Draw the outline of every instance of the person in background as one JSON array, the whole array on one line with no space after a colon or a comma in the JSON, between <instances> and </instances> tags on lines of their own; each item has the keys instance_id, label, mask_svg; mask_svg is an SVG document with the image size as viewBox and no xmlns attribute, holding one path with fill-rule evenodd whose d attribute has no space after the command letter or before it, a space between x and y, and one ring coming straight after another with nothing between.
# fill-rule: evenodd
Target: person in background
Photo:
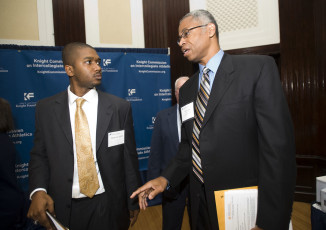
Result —
<instances>
[{"instance_id":1,"label":"person in background","mask_svg":"<svg viewBox=\"0 0 326 230\"><path fill-rule=\"evenodd\" d=\"M35 224L39 223L49 229L54 229L47 216L46 211L56 216L63 225L71 229L86 230L108 229L115 230L127 230L130 224L136 221L139 211L137 199L132 200L128 199L130 195L141 183L138 167L138 158L135 142L131 107L130 103L120 98L96 89L102 79L101 60L94 48L84 43L74 42L66 45L62 52L63 63L70 82L67 90L51 97L39 101L36 106L34 144L30 154L29 173L29 184L31 203L28 213L28 217L34 220Z\"/></svg>"},{"instance_id":2,"label":"person in background","mask_svg":"<svg viewBox=\"0 0 326 230\"><path fill-rule=\"evenodd\" d=\"M9 131L13 130L14 124L10 104L4 99L0 97L0 152L1 156L0 165L0 229L21 229L24 223L23 213L24 203L25 203L23 191L22 191L17 182L15 171L16 157L16 151L14 145L10 139L8 135Z\"/></svg>"},{"instance_id":3,"label":"person in background","mask_svg":"<svg viewBox=\"0 0 326 230\"><path fill-rule=\"evenodd\" d=\"M185 58L192 62L198 63L199 71L188 80L180 90L179 103L182 121L181 142L176 156L158 178L148 182L132 194L131 198L139 194L143 197L139 202L141 208L146 208L147 204L146 198L151 199L166 189L176 186L189 174L192 229L209 230L218 229L218 223L214 191L221 190L254 186L258 186L258 208L255 225L251 229L278 230L289 230L296 178L296 167L294 133L291 117L280 80L278 69L272 57L257 55L229 55L220 48L218 36L218 26L213 16L207 10L196 10L187 14L181 19L178 30L179 36L178 43Z\"/></svg>"},{"instance_id":4,"label":"person in background","mask_svg":"<svg viewBox=\"0 0 326 230\"><path fill-rule=\"evenodd\" d=\"M181 138L181 121L179 111L179 90L184 83L190 78L186 76L181 76L175 82L175 95L177 104L161 111L157 114L151 141L151 150L148 162L148 180L158 177L172 159L176 155ZM168 191L164 191L162 197L163 230L180 230L182 226L183 217L189 191L188 178L185 178L180 185ZM190 210L188 204L188 212Z\"/></svg>"}]
</instances>

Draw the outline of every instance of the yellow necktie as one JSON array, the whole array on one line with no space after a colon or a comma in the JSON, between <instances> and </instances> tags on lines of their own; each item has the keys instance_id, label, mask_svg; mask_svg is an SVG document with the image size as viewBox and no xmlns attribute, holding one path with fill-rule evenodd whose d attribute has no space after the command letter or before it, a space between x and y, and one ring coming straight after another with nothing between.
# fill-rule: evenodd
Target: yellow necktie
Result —
<instances>
[{"instance_id":1,"label":"yellow necktie","mask_svg":"<svg viewBox=\"0 0 326 230\"><path fill-rule=\"evenodd\" d=\"M82 108L82 106L85 101L86 100L82 98L77 98L76 103L77 107L75 115L75 137L77 157L78 174L79 178L80 192L91 198L94 196L99 187L99 183L94 159L92 151L92 147L89 128L86 116Z\"/></svg>"}]
</instances>

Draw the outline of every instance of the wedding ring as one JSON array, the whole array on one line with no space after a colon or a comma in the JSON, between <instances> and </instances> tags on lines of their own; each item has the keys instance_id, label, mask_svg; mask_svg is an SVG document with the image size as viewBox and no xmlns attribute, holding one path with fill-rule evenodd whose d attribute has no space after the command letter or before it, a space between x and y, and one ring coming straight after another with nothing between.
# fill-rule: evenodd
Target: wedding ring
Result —
<instances>
[{"instance_id":1,"label":"wedding ring","mask_svg":"<svg viewBox=\"0 0 326 230\"><path fill-rule=\"evenodd\" d=\"M34 225L37 225L39 223L37 222L39 221L35 220L33 221Z\"/></svg>"}]
</instances>

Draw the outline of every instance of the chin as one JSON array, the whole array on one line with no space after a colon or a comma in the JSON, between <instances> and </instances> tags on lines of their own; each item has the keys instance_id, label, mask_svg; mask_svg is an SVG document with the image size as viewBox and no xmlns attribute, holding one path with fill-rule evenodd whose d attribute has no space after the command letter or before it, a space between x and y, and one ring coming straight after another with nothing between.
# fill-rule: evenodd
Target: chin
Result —
<instances>
[{"instance_id":1,"label":"chin","mask_svg":"<svg viewBox=\"0 0 326 230\"><path fill-rule=\"evenodd\" d=\"M93 88L99 85L101 85L101 81L99 81L93 84Z\"/></svg>"}]
</instances>

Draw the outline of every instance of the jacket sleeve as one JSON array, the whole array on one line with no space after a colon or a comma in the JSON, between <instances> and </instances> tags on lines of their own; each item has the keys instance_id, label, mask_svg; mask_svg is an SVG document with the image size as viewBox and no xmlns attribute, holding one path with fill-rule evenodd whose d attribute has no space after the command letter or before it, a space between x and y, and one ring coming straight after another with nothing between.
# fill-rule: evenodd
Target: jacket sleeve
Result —
<instances>
[{"instance_id":1,"label":"jacket sleeve","mask_svg":"<svg viewBox=\"0 0 326 230\"><path fill-rule=\"evenodd\" d=\"M38 188L42 188L48 191L49 171L49 164L44 141L43 134L44 127L42 127L42 122L40 122L40 117L42 105L39 102L36 107L35 118L34 145L30 153L29 170L29 189L30 193Z\"/></svg>"},{"instance_id":2,"label":"jacket sleeve","mask_svg":"<svg viewBox=\"0 0 326 230\"><path fill-rule=\"evenodd\" d=\"M164 153L163 152L164 146L163 146L161 130L161 118L160 113L158 113L155 120L154 129L152 134L150 155L148 161L148 169L147 180L151 180L156 178L160 176L161 168L162 157Z\"/></svg>"},{"instance_id":3,"label":"jacket sleeve","mask_svg":"<svg viewBox=\"0 0 326 230\"><path fill-rule=\"evenodd\" d=\"M129 197L137 188L141 186L141 181L139 171L138 159L138 155L136 150L136 146L134 132L133 124L132 111L130 103L125 118L125 126L124 124L125 135L124 159L125 172L126 178L125 177L126 182L128 198L128 202L129 210L139 209L138 202L137 198L129 199Z\"/></svg>"},{"instance_id":4,"label":"jacket sleeve","mask_svg":"<svg viewBox=\"0 0 326 230\"><path fill-rule=\"evenodd\" d=\"M259 155L258 201L257 226L266 230L273 229L287 230L289 227L289 222L291 215L294 192L296 177L295 148L293 127L288 107L279 78L278 70L274 61L272 58L266 57L265 63L262 67L260 75L255 89L254 106L257 119L258 127Z\"/></svg>"},{"instance_id":5,"label":"jacket sleeve","mask_svg":"<svg viewBox=\"0 0 326 230\"><path fill-rule=\"evenodd\" d=\"M191 150L190 145L192 144L188 142L186 131L184 124L182 124L181 129L181 141L179 145L177 154L174 157L169 163L168 165L163 171L161 175L167 179L172 187L175 187L179 185L186 177L189 173L190 166L191 162ZM181 87L179 96L180 106L183 105L183 87L182 89Z\"/></svg>"}]
</instances>

